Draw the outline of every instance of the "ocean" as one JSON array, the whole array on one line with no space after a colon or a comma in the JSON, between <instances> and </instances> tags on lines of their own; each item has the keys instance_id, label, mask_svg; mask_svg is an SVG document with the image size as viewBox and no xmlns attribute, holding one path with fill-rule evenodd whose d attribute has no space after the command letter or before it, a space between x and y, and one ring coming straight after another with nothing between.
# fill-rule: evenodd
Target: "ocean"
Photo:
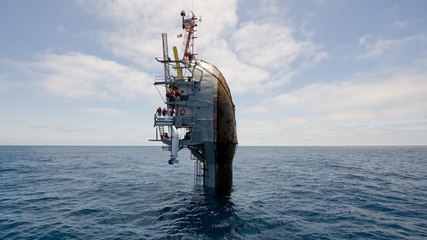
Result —
<instances>
[{"instance_id":1,"label":"ocean","mask_svg":"<svg viewBox=\"0 0 427 240\"><path fill-rule=\"evenodd\" d=\"M233 165L234 174L232 194L228 197L220 197L202 187L199 181L194 178L193 162L188 151L180 150L180 163L168 166L169 153L158 147L116 147L0 146L0 239L427 239L427 147L254 147L238 146Z\"/></svg>"}]
</instances>

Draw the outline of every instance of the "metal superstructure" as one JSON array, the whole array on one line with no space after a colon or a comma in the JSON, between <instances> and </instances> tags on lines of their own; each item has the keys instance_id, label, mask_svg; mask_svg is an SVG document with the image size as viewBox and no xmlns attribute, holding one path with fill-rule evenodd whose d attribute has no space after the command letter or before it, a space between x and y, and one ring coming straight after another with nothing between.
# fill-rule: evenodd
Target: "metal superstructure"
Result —
<instances>
[{"instance_id":1,"label":"metal superstructure","mask_svg":"<svg viewBox=\"0 0 427 240\"><path fill-rule=\"evenodd\" d=\"M162 33L163 51L163 59L156 58L156 60L164 65L164 76L155 78L155 86L165 86L165 106L158 108L154 116L154 125L156 129L156 140L165 143L165 148L171 152L168 164L178 163L178 153L181 148L188 148L191 152L192 156L196 161L195 175L202 175L204 185L214 189L223 194L229 194L232 183L232 163L237 142L234 108L230 91L224 78L216 67L204 61L196 60L194 50L194 32L199 20L192 12L190 17L186 16L185 12L181 12L182 20L182 26L185 32L183 58L179 59L176 47L173 47L174 57L173 61L168 54L167 34ZM170 73L175 72L176 76Z\"/></svg>"}]
</instances>

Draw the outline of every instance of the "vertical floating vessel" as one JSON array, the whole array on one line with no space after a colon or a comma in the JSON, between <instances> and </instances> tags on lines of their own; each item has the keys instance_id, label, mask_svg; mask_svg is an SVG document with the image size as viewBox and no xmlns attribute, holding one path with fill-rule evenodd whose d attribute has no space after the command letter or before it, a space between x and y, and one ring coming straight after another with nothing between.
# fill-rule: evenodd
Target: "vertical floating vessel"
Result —
<instances>
[{"instance_id":1,"label":"vertical floating vessel","mask_svg":"<svg viewBox=\"0 0 427 240\"><path fill-rule=\"evenodd\" d=\"M164 76L156 77L154 85L158 87L160 85L165 87L166 92L164 100L165 106L158 108L154 116L154 125L156 129L156 139L152 140L164 142L164 148L171 152L169 164L178 163L178 151L186 147L191 151L191 155L195 161L195 172L203 178L203 185L208 188L215 189L216 193L222 195L229 195L231 190L233 174L232 167L237 142L235 110L230 90L225 79L217 67L205 61L196 59L196 55L194 51L195 28L200 20L191 11L191 16L187 16L182 10L182 27L184 31L183 42L183 58L179 58L177 48L173 47L174 60L169 57L167 35L162 33L163 57L155 59L164 65Z\"/></svg>"}]
</instances>

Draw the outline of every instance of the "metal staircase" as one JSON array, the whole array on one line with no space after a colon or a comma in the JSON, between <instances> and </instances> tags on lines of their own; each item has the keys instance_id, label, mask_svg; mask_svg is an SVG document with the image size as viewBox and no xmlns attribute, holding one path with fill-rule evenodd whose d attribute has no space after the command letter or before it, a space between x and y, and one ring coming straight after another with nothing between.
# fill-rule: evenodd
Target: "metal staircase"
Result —
<instances>
[{"instance_id":1,"label":"metal staircase","mask_svg":"<svg viewBox=\"0 0 427 240\"><path fill-rule=\"evenodd\" d=\"M162 139L163 141L165 137L165 133L164 126L158 126L159 133L161 141Z\"/></svg>"}]
</instances>

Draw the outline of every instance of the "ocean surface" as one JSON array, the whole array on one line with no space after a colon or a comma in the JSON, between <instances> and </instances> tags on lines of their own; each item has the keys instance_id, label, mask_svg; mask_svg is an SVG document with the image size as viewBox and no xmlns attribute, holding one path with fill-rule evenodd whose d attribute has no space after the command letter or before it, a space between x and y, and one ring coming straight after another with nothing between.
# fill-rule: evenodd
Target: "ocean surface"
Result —
<instances>
[{"instance_id":1,"label":"ocean surface","mask_svg":"<svg viewBox=\"0 0 427 240\"><path fill-rule=\"evenodd\" d=\"M219 197L203 188L194 177L193 161L186 150L180 151L180 163L170 166L167 162L169 154L158 147L58 147L0 146L0 239L427 239L427 147L238 147L234 162L234 179L231 197Z\"/></svg>"}]
</instances>

